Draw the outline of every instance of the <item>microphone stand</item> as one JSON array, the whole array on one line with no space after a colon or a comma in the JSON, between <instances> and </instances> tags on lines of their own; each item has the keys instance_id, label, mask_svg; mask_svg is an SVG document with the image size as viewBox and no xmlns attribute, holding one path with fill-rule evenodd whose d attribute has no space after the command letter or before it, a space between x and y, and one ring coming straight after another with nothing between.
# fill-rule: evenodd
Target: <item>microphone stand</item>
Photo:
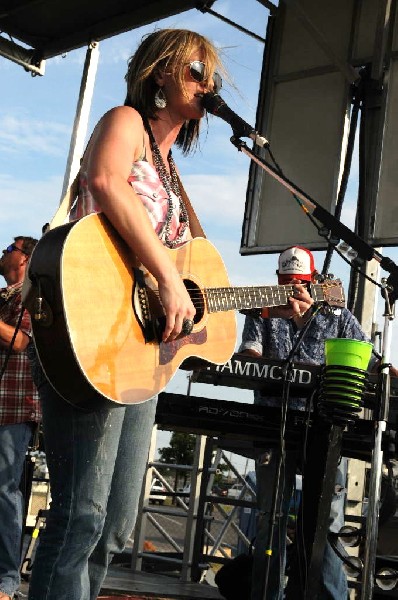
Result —
<instances>
[{"instance_id":1,"label":"microphone stand","mask_svg":"<svg viewBox=\"0 0 398 600\"><path fill-rule=\"evenodd\" d=\"M389 414L389 395L390 385L389 362L391 350L391 322L394 317L394 305L398 295L398 267L392 259L383 256L318 203L266 161L254 153L239 137L246 132L234 130L230 141L237 149L245 154L271 176L298 198L304 211L320 222L330 233L330 237L338 240L342 239L357 252L359 258L364 261L376 260L384 270L390 274L387 280L388 287L384 289L386 302L385 321L383 336L383 345L379 392L379 408L375 425L375 438L372 456L372 463L368 497L369 497L368 512L366 524L365 550L363 575L361 583L361 600L366 600L372 597L375 579L376 551L378 532L378 521L383 459L382 440Z\"/></svg>"},{"instance_id":2,"label":"microphone stand","mask_svg":"<svg viewBox=\"0 0 398 600\"><path fill-rule=\"evenodd\" d=\"M379 503L381 491L383 457L382 442L388 420L390 389L390 377L389 373L392 324L394 316L394 299L385 287L382 292L385 297L385 302L382 357L378 390L376 401L377 418L375 422L375 440L372 454L368 498L368 510L365 529L364 564L361 591L361 600L366 600L373 597L375 579L374 575L376 560L376 553L378 532ZM398 289L397 284L397 277L395 273L394 278L394 290Z\"/></svg>"},{"instance_id":3,"label":"microphone stand","mask_svg":"<svg viewBox=\"0 0 398 600\"><path fill-rule=\"evenodd\" d=\"M281 480L282 465L285 465L286 451L285 440L290 380L290 376L292 372L294 357L308 330L317 312L321 309L320 304L315 310L308 321L301 330L297 339L287 358L283 362L283 384L281 414L279 453L275 471L275 482L269 520L269 529L267 539L267 544L264 580L263 600L267 600L267 595L271 563L273 540L275 528L279 516L277 513L280 509L287 510L283 505L284 497L284 476ZM283 573L279 581L283 580Z\"/></svg>"}]
</instances>

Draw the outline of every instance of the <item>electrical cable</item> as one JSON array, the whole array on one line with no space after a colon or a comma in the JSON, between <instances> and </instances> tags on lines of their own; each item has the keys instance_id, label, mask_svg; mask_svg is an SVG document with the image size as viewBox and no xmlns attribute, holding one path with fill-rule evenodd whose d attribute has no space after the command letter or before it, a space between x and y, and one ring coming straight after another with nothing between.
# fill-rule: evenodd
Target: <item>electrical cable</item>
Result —
<instances>
[{"instance_id":1,"label":"electrical cable","mask_svg":"<svg viewBox=\"0 0 398 600\"><path fill-rule=\"evenodd\" d=\"M359 111L362 100L362 92L363 86L359 85L351 85L352 102L353 106L351 112L350 127L347 141L347 145L343 171L342 173L338 195L335 208L334 215L336 218L340 220L342 210L346 194L351 167L357 129ZM329 244L326 253L322 273L327 273L330 268L330 264L334 248L332 244Z\"/></svg>"}]
</instances>

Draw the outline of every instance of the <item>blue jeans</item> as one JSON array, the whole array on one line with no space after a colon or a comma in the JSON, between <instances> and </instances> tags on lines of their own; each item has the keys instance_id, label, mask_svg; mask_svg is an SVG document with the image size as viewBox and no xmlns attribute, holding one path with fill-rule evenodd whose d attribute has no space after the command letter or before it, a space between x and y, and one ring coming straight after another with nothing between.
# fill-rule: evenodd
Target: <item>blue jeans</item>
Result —
<instances>
[{"instance_id":1,"label":"blue jeans","mask_svg":"<svg viewBox=\"0 0 398 600\"><path fill-rule=\"evenodd\" d=\"M41 535L33 566L29 592L29 600L93 600L97 598L113 553L122 551L134 528L138 504L148 456L148 451L155 414L156 399L127 407L115 405L90 412L83 412L64 401L45 380L41 379L39 389L42 404L45 447L51 486L51 505L45 528Z\"/></svg>"},{"instance_id":2,"label":"blue jeans","mask_svg":"<svg viewBox=\"0 0 398 600\"><path fill-rule=\"evenodd\" d=\"M18 588L20 581L19 571L21 560L21 539L23 523L23 501L21 492L19 488L26 454L30 440L32 436L33 423L22 423L0 426L0 561L0 591L12 597L14 593Z\"/></svg>"},{"instance_id":3,"label":"blue jeans","mask_svg":"<svg viewBox=\"0 0 398 600\"><path fill-rule=\"evenodd\" d=\"M258 520L254 556L251 600L263 600L266 563L266 551L269 533L269 520L272 508L276 472L280 453L278 449L272 448L262 455L256 466L257 488L257 501L260 513ZM280 510L274 530L266 600L282 600L284 596L284 581L286 562L286 542L287 524L294 486L297 462L297 452L293 449L287 449L284 470L281 474L281 480L279 488L278 503ZM323 600L346 600L348 591L346 575L341 561L327 541L323 560L319 598ZM331 506L329 529L334 532L338 532L344 523L345 492L347 469L347 459L343 458L340 463L336 475L336 484Z\"/></svg>"}]
</instances>

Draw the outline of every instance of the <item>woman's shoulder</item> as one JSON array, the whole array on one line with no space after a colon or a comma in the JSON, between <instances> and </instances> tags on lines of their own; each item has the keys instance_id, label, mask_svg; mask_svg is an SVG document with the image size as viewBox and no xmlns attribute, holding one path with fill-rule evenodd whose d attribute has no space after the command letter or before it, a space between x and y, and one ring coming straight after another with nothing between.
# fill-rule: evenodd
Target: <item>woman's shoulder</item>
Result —
<instances>
[{"instance_id":1,"label":"woman's shoulder","mask_svg":"<svg viewBox=\"0 0 398 600\"><path fill-rule=\"evenodd\" d=\"M141 152L142 148L145 131L141 115L133 108L126 106L117 106L109 110L102 116L95 129L93 138L101 143L111 141L125 147L134 149L133 156L137 156Z\"/></svg>"},{"instance_id":2,"label":"woman's shoulder","mask_svg":"<svg viewBox=\"0 0 398 600\"><path fill-rule=\"evenodd\" d=\"M141 151L144 137L144 126L141 116L135 109L125 106L117 106L110 109L100 118L95 127L87 146L85 154L82 161L82 168L86 164L93 148L99 146L112 148L113 154L116 149L122 149L133 157L138 156Z\"/></svg>"},{"instance_id":3,"label":"woman's shoulder","mask_svg":"<svg viewBox=\"0 0 398 600\"><path fill-rule=\"evenodd\" d=\"M122 105L124 106L117 106L110 109L103 115L99 122L100 123L118 121L125 121L135 126L138 124L143 128L143 121L141 116L139 112L135 109L131 107Z\"/></svg>"}]
</instances>

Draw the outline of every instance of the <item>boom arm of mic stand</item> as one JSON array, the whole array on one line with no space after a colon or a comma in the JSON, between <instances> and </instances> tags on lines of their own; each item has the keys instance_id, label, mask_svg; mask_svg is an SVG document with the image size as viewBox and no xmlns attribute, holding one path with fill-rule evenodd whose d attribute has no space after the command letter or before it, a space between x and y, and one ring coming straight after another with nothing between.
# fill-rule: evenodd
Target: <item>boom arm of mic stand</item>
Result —
<instances>
[{"instance_id":1,"label":"boom arm of mic stand","mask_svg":"<svg viewBox=\"0 0 398 600\"><path fill-rule=\"evenodd\" d=\"M366 534L364 567L361 584L361 600L367 600L372 597L374 587L378 530L379 505L381 490L382 468L383 462L382 439L385 431L389 410L389 393L390 383L389 366L391 342L391 322L394 316L393 304L398 297L398 267L390 258L384 257L319 204L296 186L262 158L254 154L241 139L233 136L231 142L238 150L243 152L275 179L301 200L310 214L330 230L334 237L344 240L348 244L357 252L359 257L368 261L375 259L390 275L387 281L389 289L384 289L386 297L385 323L383 335L382 369L380 375L380 386L378 419L375 423L375 441L372 456L372 464L368 494L368 513L366 521Z\"/></svg>"},{"instance_id":2,"label":"boom arm of mic stand","mask_svg":"<svg viewBox=\"0 0 398 600\"><path fill-rule=\"evenodd\" d=\"M331 231L334 237L344 240L348 244L356 251L361 259L368 261L374 259L380 263L381 267L392 274L391 283L394 284L394 280L398 280L398 266L389 258L385 257L368 244L360 237L343 224L339 220L271 165L248 148L246 143L239 138L232 136L230 141L238 150L243 152L265 171L301 200L310 214Z\"/></svg>"}]
</instances>

